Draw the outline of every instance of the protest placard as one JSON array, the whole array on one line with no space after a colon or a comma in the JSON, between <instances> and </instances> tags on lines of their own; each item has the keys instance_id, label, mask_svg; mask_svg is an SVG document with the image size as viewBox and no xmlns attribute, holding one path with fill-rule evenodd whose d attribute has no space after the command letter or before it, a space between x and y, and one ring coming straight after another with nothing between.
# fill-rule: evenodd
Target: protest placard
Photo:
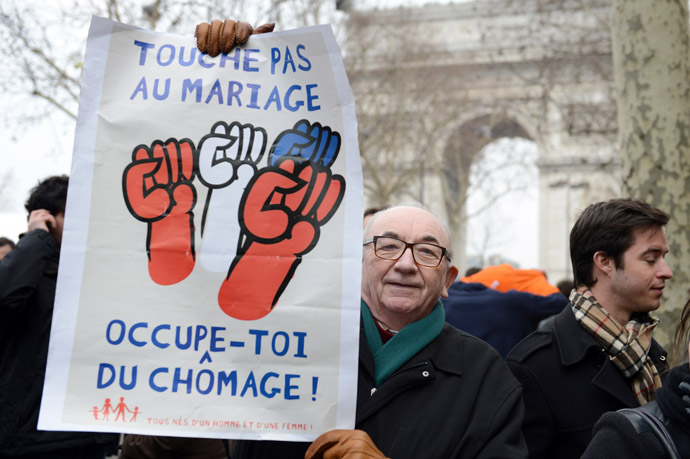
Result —
<instances>
[{"instance_id":1,"label":"protest placard","mask_svg":"<svg viewBox=\"0 0 690 459\"><path fill-rule=\"evenodd\" d=\"M354 426L361 262L362 184L353 98L338 48L329 25L253 36L246 45L214 58L198 52L194 38L152 32L94 17L88 38L47 371L38 429L142 433L156 435L258 439L311 440L325 430Z\"/></svg>"}]
</instances>

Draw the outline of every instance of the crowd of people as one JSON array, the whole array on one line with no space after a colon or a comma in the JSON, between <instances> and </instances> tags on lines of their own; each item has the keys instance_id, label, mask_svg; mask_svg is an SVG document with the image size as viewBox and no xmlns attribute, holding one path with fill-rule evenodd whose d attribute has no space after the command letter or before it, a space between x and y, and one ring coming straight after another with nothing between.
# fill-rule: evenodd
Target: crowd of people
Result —
<instances>
[{"instance_id":1,"label":"crowd of people","mask_svg":"<svg viewBox=\"0 0 690 459\"><path fill-rule=\"evenodd\" d=\"M124 435L120 457L291 458L415 458L583 458L690 457L690 366L688 362L690 302L683 309L675 339L680 358L676 366L669 365L666 352L652 337L659 320L653 317L672 272L664 257L670 251L665 230L670 215L639 199L620 198L591 204L579 215L570 234L570 254L574 276L573 286L565 295L538 271L505 269L501 279L489 268L458 279L449 232L439 217L419 205L397 205L366 213L363 242L358 375L355 429L327 431L312 442L241 440L231 444L220 440ZM42 180L32 191L26 203L28 228L16 244L0 239L0 402L0 458L101 458L118 453L121 437L113 434L43 431L36 429L46 362L64 220L68 177L58 176ZM196 30L200 42L208 52L225 52L226 34L240 25L216 22Z\"/></svg>"}]
</instances>

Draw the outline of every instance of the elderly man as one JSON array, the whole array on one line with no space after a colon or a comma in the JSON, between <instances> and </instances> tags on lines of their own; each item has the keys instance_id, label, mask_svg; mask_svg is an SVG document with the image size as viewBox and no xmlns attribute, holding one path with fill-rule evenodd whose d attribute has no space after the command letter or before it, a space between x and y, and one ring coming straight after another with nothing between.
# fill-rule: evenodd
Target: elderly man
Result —
<instances>
[{"instance_id":1,"label":"elderly man","mask_svg":"<svg viewBox=\"0 0 690 459\"><path fill-rule=\"evenodd\" d=\"M520 430L523 413L520 387L498 355L488 344L446 324L440 298L447 296L447 290L457 275L457 268L451 265L450 237L442 223L429 211L416 207L402 206L387 209L375 215L365 230L362 277L359 373L356 418L356 429L326 432L312 444L306 457L353 457L429 459L448 458L526 458L526 448ZM308 445L297 442L240 442L235 458L302 458ZM356 452L368 454L363 456L348 456Z\"/></svg>"}]
</instances>

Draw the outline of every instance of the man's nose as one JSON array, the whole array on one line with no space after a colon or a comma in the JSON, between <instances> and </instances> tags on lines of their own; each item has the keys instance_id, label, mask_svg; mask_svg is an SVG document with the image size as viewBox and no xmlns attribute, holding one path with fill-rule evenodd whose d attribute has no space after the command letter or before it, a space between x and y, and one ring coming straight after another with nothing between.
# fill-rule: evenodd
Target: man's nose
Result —
<instances>
[{"instance_id":1,"label":"man's nose","mask_svg":"<svg viewBox=\"0 0 690 459\"><path fill-rule=\"evenodd\" d=\"M396 265L399 269L416 270L417 266L415 262L413 254L412 247L406 247L403 252L399 259L397 260Z\"/></svg>"},{"instance_id":2,"label":"man's nose","mask_svg":"<svg viewBox=\"0 0 690 459\"><path fill-rule=\"evenodd\" d=\"M673 274L666 260L662 258L662 266L660 267L660 271L657 276L665 279L669 279L672 278Z\"/></svg>"}]
</instances>

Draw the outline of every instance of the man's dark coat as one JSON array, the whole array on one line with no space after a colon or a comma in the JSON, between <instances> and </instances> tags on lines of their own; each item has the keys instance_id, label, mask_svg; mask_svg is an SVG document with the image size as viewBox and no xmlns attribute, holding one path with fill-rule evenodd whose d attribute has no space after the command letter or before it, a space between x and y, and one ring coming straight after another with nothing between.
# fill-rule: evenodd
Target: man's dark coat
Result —
<instances>
[{"instance_id":1,"label":"man's dark coat","mask_svg":"<svg viewBox=\"0 0 690 459\"><path fill-rule=\"evenodd\" d=\"M558 459L580 458L592 437L593 426L604 413L622 408L640 406L633 393L631 384L610 360L606 351L597 342L577 321L569 304L545 329L535 331L519 343L508 356L506 362L513 373L522 384L525 404L525 416L523 430L531 459ZM654 340L649 354L662 376L667 370L666 351Z\"/></svg>"},{"instance_id":2,"label":"man's dark coat","mask_svg":"<svg viewBox=\"0 0 690 459\"><path fill-rule=\"evenodd\" d=\"M604 414L595 426L593 438L581 459L635 459L664 458L669 457L661 440L650 428L644 428L638 433L631 422L622 414L618 412L613 412ZM665 427L681 459L690 459L690 412L686 411L686 404L682 399L686 394L679 386L681 382L690 383L689 363L685 362L671 370L666 379L664 386L655 392L657 408L656 412L659 420Z\"/></svg>"},{"instance_id":3,"label":"man's dark coat","mask_svg":"<svg viewBox=\"0 0 690 459\"><path fill-rule=\"evenodd\" d=\"M477 338L458 330L446 323L440 335L406 363L377 389L374 374L374 358L368 347L364 332L360 330L360 350L356 424L356 428L366 431L380 450L388 457L396 459L467 459L494 458L517 459L526 457L525 443L520 431L523 409L520 386L495 350ZM308 444L263 441L265 442L240 442L237 458L266 459L273 457L303 459Z\"/></svg>"},{"instance_id":4,"label":"man's dark coat","mask_svg":"<svg viewBox=\"0 0 690 459\"><path fill-rule=\"evenodd\" d=\"M56 283L59 254L55 239L47 231L35 230L21 238L16 248L0 262L0 454L29 455L66 448L101 443L112 443L117 441L117 436L109 434L43 431L36 430L45 373Z\"/></svg>"}]
</instances>

